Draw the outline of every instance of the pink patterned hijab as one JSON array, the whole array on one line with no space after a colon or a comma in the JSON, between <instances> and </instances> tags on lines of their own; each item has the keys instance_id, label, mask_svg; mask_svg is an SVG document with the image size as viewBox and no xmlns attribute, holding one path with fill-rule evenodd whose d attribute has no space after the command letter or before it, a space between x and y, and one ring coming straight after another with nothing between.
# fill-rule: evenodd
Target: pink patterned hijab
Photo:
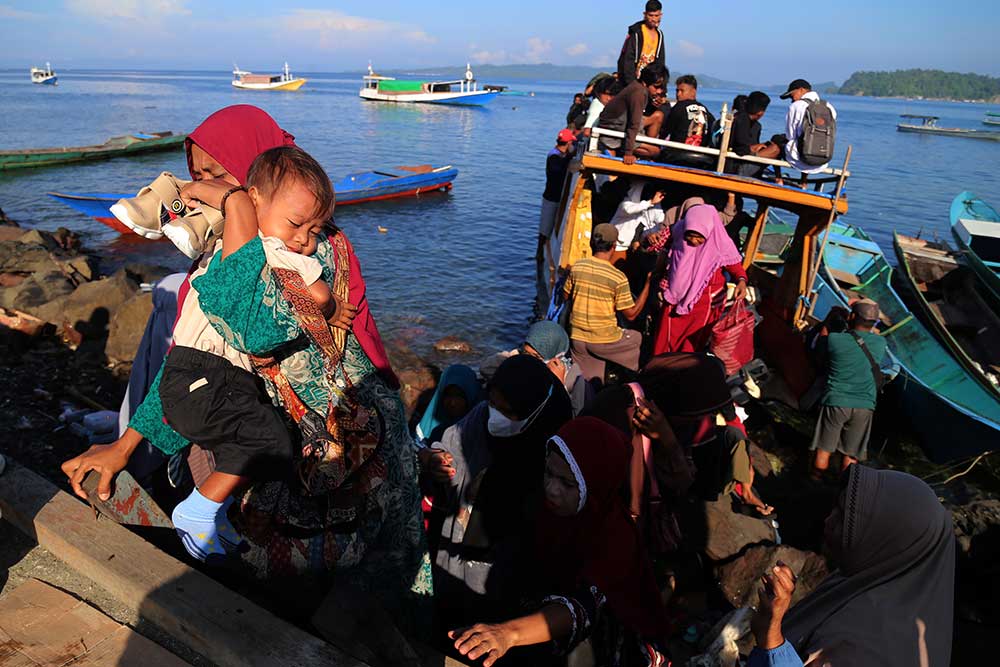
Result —
<instances>
[{"instance_id":1,"label":"pink patterned hijab","mask_svg":"<svg viewBox=\"0 0 1000 667\"><path fill-rule=\"evenodd\" d=\"M741 263L743 259L739 251L728 235L718 212L713 206L702 204L688 208L683 218L671 230L672 241L669 268L667 273L668 285L664 292L665 302L675 305L675 312L680 315L689 314L718 269L725 266ZM697 232L706 239L702 245L695 247L688 244L683 237L687 231Z\"/></svg>"}]
</instances>

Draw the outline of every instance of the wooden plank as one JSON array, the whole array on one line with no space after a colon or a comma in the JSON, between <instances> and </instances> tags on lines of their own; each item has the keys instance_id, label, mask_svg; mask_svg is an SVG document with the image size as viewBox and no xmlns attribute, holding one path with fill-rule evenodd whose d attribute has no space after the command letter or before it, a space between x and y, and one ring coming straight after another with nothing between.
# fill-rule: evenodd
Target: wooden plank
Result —
<instances>
[{"instance_id":1,"label":"wooden plank","mask_svg":"<svg viewBox=\"0 0 1000 667\"><path fill-rule=\"evenodd\" d=\"M24 467L9 461L6 471L0 476L0 510L5 518L71 567L100 585L122 602L137 610L142 617L220 666L329 665L339 667L366 667L362 661L282 620L208 577L166 554L109 519L96 520L90 507Z\"/></svg>"}]
</instances>

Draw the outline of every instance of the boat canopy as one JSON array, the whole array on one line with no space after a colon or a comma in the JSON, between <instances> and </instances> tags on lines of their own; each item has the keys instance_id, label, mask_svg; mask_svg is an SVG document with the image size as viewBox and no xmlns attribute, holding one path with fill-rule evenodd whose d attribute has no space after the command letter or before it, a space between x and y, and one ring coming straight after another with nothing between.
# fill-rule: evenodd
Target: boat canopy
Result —
<instances>
[{"instance_id":1,"label":"boat canopy","mask_svg":"<svg viewBox=\"0 0 1000 667\"><path fill-rule=\"evenodd\" d=\"M922 115L908 114L901 114L900 117L903 118L921 119L928 120L938 120L941 118L937 116Z\"/></svg>"}]
</instances>

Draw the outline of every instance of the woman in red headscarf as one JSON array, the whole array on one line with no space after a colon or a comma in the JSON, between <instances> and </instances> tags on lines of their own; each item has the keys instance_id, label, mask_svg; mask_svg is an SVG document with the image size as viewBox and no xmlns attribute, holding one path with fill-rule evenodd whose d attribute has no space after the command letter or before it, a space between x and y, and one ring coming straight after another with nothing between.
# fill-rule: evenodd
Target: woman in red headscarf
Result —
<instances>
[{"instance_id":1,"label":"woman in red headscarf","mask_svg":"<svg viewBox=\"0 0 1000 667\"><path fill-rule=\"evenodd\" d=\"M631 447L622 432L595 417L579 417L566 424L549 441L545 475L545 501L539 512L535 550L524 557L531 559L533 575L544 595L538 612L498 624L479 624L449 633L458 652L489 667L513 649L508 660L515 660L520 652L531 664L539 664L539 657L526 657L522 647L552 643L558 654L566 654L589 636L595 653L594 663L610 667L656 666L668 663L656 646L667 638L670 629L660 594L646 550L628 510L628 487Z\"/></svg>"}]
</instances>

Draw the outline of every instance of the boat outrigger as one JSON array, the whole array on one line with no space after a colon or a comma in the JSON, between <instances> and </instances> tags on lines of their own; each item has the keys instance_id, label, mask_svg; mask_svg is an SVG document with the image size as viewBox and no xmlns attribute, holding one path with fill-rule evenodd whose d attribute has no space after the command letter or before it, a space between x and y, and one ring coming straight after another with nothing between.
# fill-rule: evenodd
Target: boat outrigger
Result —
<instances>
[{"instance_id":1,"label":"boat outrigger","mask_svg":"<svg viewBox=\"0 0 1000 667\"><path fill-rule=\"evenodd\" d=\"M307 79L293 76L290 71L288 63L285 61L282 73L277 75L261 75L241 70L234 65L232 86L242 89L253 90L273 90L294 91L299 89L306 83Z\"/></svg>"},{"instance_id":2,"label":"boat outrigger","mask_svg":"<svg viewBox=\"0 0 1000 667\"><path fill-rule=\"evenodd\" d=\"M443 81L430 81L402 80L376 74L369 63L367 74L363 78L363 86L359 93L360 98L367 100L400 103L421 103L463 105L482 105L496 98L502 92L492 87L480 89L469 63L463 79Z\"/></svg>"},{"instance_id":3,"label":"boat outrigger","mask_svg":"<svg viewBox=\"0 0 1000 667\"><path fill-rule=\"evenodd\" d=\"M47 85L58 85L58 79L57 75L52 69L50 63L46 62L45 68L38 68L34 67L30 68L30 75L32 83Z\"/></svg>"},{"instance_id":4,"label":"boat outrigger","mask_svg":"<svg viewBox=\"0 0 1000 667\"><path fill-rule=\"evenodd\" d=\"M941 135L994 140L1000 140L1000 132L961 128L941 127L936 124L940 118L936 116L930 116L907 114L903 114L899 117L905 120L897 124L897 131L904 132ZM912 122L920 119L920 123Z\"/></svg>"},{"instance_id":5,"label":"boat outrigger","mask_svg":"<svg viewBox=\"0 0 1000 667\"><path fill-rule=\"evenodd\" d=\"M187 135L168 132L138 133L111 138L102 145L0 151L0 171L4 170L48 166L69 163L104 159L149 152L176 149L181 147Z\"/></svg>"}]
</instances>

